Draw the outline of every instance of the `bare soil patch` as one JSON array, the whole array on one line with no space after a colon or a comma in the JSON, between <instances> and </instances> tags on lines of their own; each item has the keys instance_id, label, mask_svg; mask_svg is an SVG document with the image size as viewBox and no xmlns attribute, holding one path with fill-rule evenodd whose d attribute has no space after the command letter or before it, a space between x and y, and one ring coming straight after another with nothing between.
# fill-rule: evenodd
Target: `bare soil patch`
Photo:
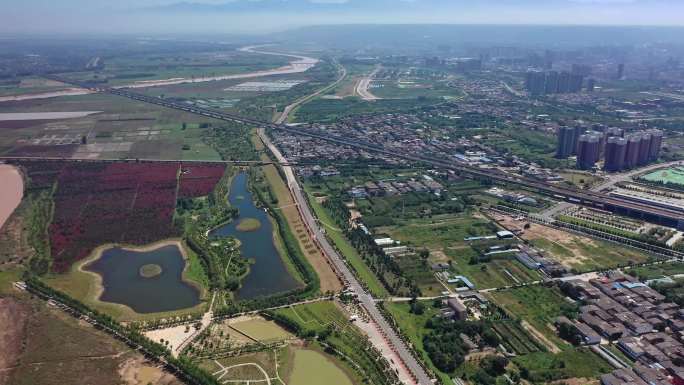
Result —
<instances>
[{"instance_id":1,"label":"bare soil patch","mask_svg":"<svg viewBox=\"0 0 684 385\"><path fill-rule=\"evenodd\" d=\"M2 164L0 164L0 187L0 228L2 228L4 224L18 206L20 203L23 196L24 185L22 176L17 168L13 166Z\"/></svg>"},{"instance_id":2,"label":"bare soil patch","mask_svg":"<svg viewBox=\"0 0 684 385\"><path fill-rule=\"evenodd\" d=\"M0 369L0 384L27 385L99 384L97 385L145 384L150 383L168 385L182 384L169 374L164 373L145 361L143 357L110 336L86 323L75 319L59 310L50 307L41 301L31 299L22 294L10 299L0 299L0 361L1 369L12 365L12 370L4 371Z\"/></svg>"},{"instance_id":3,"label":"bare soil patch","mask_svg":"<svg viewBox=\"0 0 684 385\"><path fill-rule=\"evenodd\" d=\"M162 385L171 385L182 384L179 380L172 375L166 372L157 366L147 361L141 356L137 356L124 361L119 370L120 377L126 385L145 385L149 384Z\"/></svg>"},{"instance_id":4,"label":"bare soil patch","mask_svg":"<svg viewBox=\"0 0 684 385\"><path fill-rule=\"evenodd\" d=\"M11 369L17 365L22 352L22 345L25 337L29 311L28 307L10 296L6 298L0 298L0 384L9 384L9 378L11 373Z\"/></svg>"},{"instance_id":5,"label":"bare soil patch","mask_svg":"<svg viewBox=\"0 0 684 385\"><path fill-rule=\"evenodd\" d=\"M0 267L4 268L8 266L13 266L20 263L33 254L33 250L28 241L27 231L25 231L26 221L25 215L29 205L25 199L6 222L4 226L0 229Z\"/></svg>"}]
</instances>

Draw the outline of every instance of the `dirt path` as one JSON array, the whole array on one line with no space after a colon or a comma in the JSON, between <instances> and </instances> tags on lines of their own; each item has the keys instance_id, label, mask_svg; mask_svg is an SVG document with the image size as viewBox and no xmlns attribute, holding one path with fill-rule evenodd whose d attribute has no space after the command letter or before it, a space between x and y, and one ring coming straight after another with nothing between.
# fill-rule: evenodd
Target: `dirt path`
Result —
<instances>
[{"instance_id":1,"label":"dirt path","mask_svg":"<svg viewBox=\"0 0 684 385\"><path fill-rule=\"evenodd\" d=\"M527 330L531 335L544 345L546 346L549 351L555 354L561 353L563 351L554 344L554 343L549 340L545 336L526 321L522 321L521 326Z\"/></svg>"}]
</instances>

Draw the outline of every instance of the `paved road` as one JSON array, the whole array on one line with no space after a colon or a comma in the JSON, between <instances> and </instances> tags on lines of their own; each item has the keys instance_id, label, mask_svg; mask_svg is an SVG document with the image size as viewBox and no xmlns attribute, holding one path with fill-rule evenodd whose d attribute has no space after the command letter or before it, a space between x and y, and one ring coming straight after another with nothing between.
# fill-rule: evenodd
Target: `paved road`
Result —
<instances>
[{"instance_id":1,"label":"paved road","mask_svg":"<svg viewBox=\"0 0 684 385\"><path fill-rule=\"evenodd\" d=\"M606 180L603 182L596 185L590 189L590 191L599 192L611 188L618 183L631 181L634 176L661 168L675 166L684 164L682 161L674 161L672 162L655 164L622 173L612 174L606 175ZM563 211L577 205L567 202L561 202L540 213L541 217L546 220L553 220L555 215Z\"/></svg>"},{"instance_id":2,"label":"paved road","mask_svg":"<svg viewBox=\"0 0 684 385\"><path fill-rule=\"evenodd\" d=\"M606 189L611 187L620 182L624 182L631 181L634 176L661 168L675 166L684 164L684 162L680 161L673 161L673 162L653 164L646 167L643 167L623 173L615 174L608 175L606 181L595 186L591 188L592 191L599 192Z\"/></svg>"},{"instance_id":3,"label":"paved road","mask_svg":"<svg viewBox=\"0 0 684 385\"><path fill-rule=\"evenodd\" d=\"M282 167L287 184L300 209L300 213L313 238L319 245L336 269L344 278L351 290L357 294L359 300L374 322L386 337L388 343L411 374L419 385L428 385L432 383L427 373L412 355L404 341L399 337L379 310L375 300L364 288L347 266L343 259L329 242L324 233L318 225L315 217L309 207L306 197L297 180L291 166ZM278 161L285 159L276 146L270 141L263 128L259 128L258 133L263 142L271 151Z\"/></svg>"},{"instance_id":4,"label":"paved road","mask_svg":"<svg viewBox=\"0 0 684 385\"><path fill-rule=\"evenodd\" d=\"M375 76L381 68L381 66L377 66L369 75L360 80L357 84L354 92L364 100L371 101L380 99L369 91L370 84Z\"/></svg>"},{"instance_id":5,"label":"paved road","mask_svg":"<svg viewBox=\"0 0 684 385\"><path fill-rule=\"evenodd\" d=\"M291 104L286 107L278 118L275 122L277 124L282 124L287 122L290 113L295 109L303 104L335 87L342 81L346 78L347 74L346 68L338 64L338 67L340 71L340 75L336 81L328 86L312 94L303 97Z\"/></svg>"}]
</instances>

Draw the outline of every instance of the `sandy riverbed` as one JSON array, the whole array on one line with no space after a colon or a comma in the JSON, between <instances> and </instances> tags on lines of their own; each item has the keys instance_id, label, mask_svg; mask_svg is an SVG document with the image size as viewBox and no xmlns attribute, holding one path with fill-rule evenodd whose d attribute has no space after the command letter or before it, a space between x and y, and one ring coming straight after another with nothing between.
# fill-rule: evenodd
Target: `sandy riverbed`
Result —
<instances>
[{"instance_id":1,"label":"sandy riverbed","mask_svg":"<svg viewBox=\"0 0 684 385\"><path fill-rule=\"evenodd\" d=\"M15 121L38 120L72 119L84 117L102 112L103 111L73 111L71 112L39 112L17 113L0 113L0 121Z\"/></svg>"},{"instance_id":2,"label":"sandy riverbed","mask_svg":"<svg viewBox=\"0 0 684 385\"><path fill-rule=\"evenodd\" d=\"M157 80L141 80L129 85L114 87L115 88L142 88L173 85L191 83L196 83L216 81L255 78L276 75L293 74L305 72L314 67L320 61L314 58L298 55L276 52L261 51L256 49L261 46L242 47L239 51L268 55L289 57L295 59L287 65L275 69L258 71L247 73L206 77L184 78L177 78Z\"/></svg>"},{"instance_id":3,"label":"sandy riverbed","mask_svg":"<svg viewBox=\"0 0 684 385\"><path fill-rule=\"evenodd\" d=\"M56 97L65 96L74 96L85 95L93 93L93 91L81 88L69 88L69 89L57 91L29 94L14 95L2 96L0 98L0 102L21 101L27 100L42 99L52 98Z\"/></svg>"},{"instance_id":4,"label":"sandy riverbed","mask_svg":"<svg viewBox=\"0 0 684 385\"><path fill-rule=\"evenodd\" d=\"M23 196L23 180L21 174L15 167L8 165L0 164L0 229L19 204Z\"/></svg>"}]
</instances>

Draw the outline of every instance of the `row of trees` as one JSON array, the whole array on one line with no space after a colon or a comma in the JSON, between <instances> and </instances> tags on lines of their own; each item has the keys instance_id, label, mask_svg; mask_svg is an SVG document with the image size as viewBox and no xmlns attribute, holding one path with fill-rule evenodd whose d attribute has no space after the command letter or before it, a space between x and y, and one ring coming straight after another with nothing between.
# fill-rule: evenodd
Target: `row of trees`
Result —
<instances>
[{"instance_id":1,"label":"row of trees","mask_svg":"<svg viewBox=\"0 0 684 385\"><path fill-rule=\"evenodd\" d=\"M69 296L44 284L37 276L27 272L24 277L28 290L44 299L51 299L63 305L76 315L87 317L95 327L105 331L122 341L134 349L140 349L148 358L156 360L165 365L167 369L189 383L197 385L218 385L219 383L212 375L204 371L196 364L186 357L175 358L165 346L149 339L136 328L124 326L108 315L100 312Z\"/></svg>"},{"instance_id":2,"label":"row of trees","mask_svg":"<svg viewBox=\"0 0 684 385\"><path fill-rule=\"evenodd\" d=\"M452 373L457 367L463 363L464 358L468 351L468 348L461 337L462 334L467 336L474 341L479 341L484 345L496 348L500 343L499 337L493 331L490 324L485 322L454 321L438 318L429 320L426 326L430 331L423 339L423 344L424 348L434 365L440 370L446 373Z\"/></svg>"},{"instance_id":3,"label":"row of trees","mask_svg":"<svg viewBox=\"0 0 684 385\"><path fill-rule=\"evenodd\" d=\"M323 206L329 211L339 227L343 229L345 235L350 242L356 249L386 288L393 294L398 294L399 289L406 290L410 295L420 296L420 291L416 283L410 278L405 276L399 265L395 259L385 254L382 249L374 241L373 237L368 234L358 227L354 227L350 226L350 214L348 209L341 199L339 197L326 200ZM401 288L391 284L385 277L387 272L397 277L397 282L402 282Z\"/></svg>"}]
</instances>

